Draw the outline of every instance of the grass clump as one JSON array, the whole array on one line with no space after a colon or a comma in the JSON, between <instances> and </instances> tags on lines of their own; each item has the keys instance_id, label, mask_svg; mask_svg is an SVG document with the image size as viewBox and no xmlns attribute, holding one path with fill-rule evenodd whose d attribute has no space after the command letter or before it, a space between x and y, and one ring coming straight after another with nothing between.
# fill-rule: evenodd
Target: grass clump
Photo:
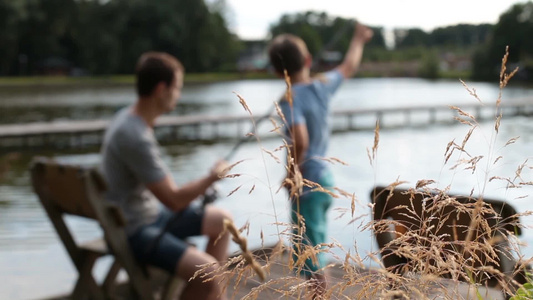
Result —
<instances>
[{"instance_id":1,"label":"grass clump","mask_svg":"<svg viewBox=\"0 0 533 300\"><path fill-rule=\"evenodd\" d=\"M295 174L292 181L284 181L289 194L298 197L304 186L328 193L337 198L346 198L351 207L340 212L351 214L350 224L366 216L356 214L357 207L371 207L374 219L365 224L362 229L371 231L377 238L380 250L361 256L355 248L346 249L344 245L334 242L313 247L302 243L305 227L282 223L276 220L279 242L275 247L254 253L248 250L246 240L242 235L244 228L238 229L231 223L227 227L242 250L242 254L230 259L219 272L233 298L252 299L296 299L317 298L313 291L313 282L304 280L296 275L295 271L302 269L307 258L316 259L317 253L326 252L336 259L323 270L330 276L329 285L321 299L475 299L499 298L526 299L531 296L532 286L525 275L525 270L530 261L521 256L519 240L516 236L522 228L518 218L528 213L518 214L507 204L484 198L488 184L503 183L505 189L514 189L533 184L522 178L521 171L528 166L525 160L510 177L492 175L493 171L503 159L496 151L497 139L502 119L502 92L517 70L507 73L506 65L508 54L507 49L500 72L500 93L496 102L493 125L488 136L483 134L481 125L472 114L457 107L449 107L457 113L455 119L469 129L460 141L453 140L448 143L444 155L444 165L448 165L453 172L466 171L482 178L468 195L451 195L452 183L439 188L439 182L432 179L420 179L410 188L403 188L408 183L398 180L385 187L378 187L371 193L371 204L361 204L355 194L337 188L332 191L303 179L287 142L272 151L260 147L266 165L266 157L271 157L278 163L282 163L275 153L284 149L288 154L286 169ZM474 135L482 133L489 146L486 154L470 153L468 145ZM368 153L369 162L375 167L378 163L380 132L379 119L375 127L374 142ZM272 119L273 131L281 133L286 121L277 106L279 119ZM483 104L473 88L461 81L468 93ZM506 141L502 148L514 144L520 138L514 137ZM345 163L337 158L323 158L331 163ZM376 262L380 268L368 268L368 261ZM252 115L244 99L239 97L241 104ZM334 256L335 250L340 249L345 257ZM295 253L289 242L296 244L300 251ZM290 81L287 80L287 94L290 98ZM267 182L270 190L281 191ZM249 134L254 135L260 146L262 141L253 133ZM227 177L237 177L242 174L231 174Z\"/></svg>"}]
</instances>

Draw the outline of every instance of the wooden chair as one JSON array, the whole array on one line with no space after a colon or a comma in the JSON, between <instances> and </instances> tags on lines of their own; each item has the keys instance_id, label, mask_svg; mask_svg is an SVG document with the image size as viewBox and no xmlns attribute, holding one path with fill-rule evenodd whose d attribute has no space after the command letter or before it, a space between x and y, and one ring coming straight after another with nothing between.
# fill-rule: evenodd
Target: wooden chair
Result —
<instances>
[{"instance_id":1,"label":"wooden chair","mask_svg":"<svg viewBox=\"0 0 533 300\"><path fill-rule=\"evenodd\" d=\"M402 274L417 268L416 262L397 251L401 245L399 237L409 231L414 231L424 238L412 238L408 235L401 239L403 243L413 243L409 246L431 247L430 239L438 239L442 246L441 253L450 253L463 254L465 260L469 258L475 268L491 266L506 275L506 281L513 291L516 287L510 278L521 284L526 283L524 270L518 270L519 266L509 249L507 237L511 234L522 235L516 210L510 205L502 201L490 199L483 199L485 207L492 207L492 210L484 209L482 216L487 222L489 228L478 225L475 229L472 241L479 242L489 241L495 251L497 257L486 251L464 251L462 247L467 237L468 228L471 221L471 211L459 209L453 202L441 202L437 206L433 201L446 201L431 194L426 194L419 192L411 193L407 190L396 188L376 187L371 192L371 198L374 203L375 234L384 266L391 271ZM459 278L465 281L487 284L492 287L498 286L498 280L484 272L474 272L470 278ZM469 197L449 195L462 204L472 207L477 200ZM443 271L440 275L446 277L452 275ZM432 259L429 264L436 264Z\"/></svg>"},{"instance_id":2,"label":"wooden chair","mask_svg":"<svg viewBox=\"0 0 533 300\"><path fill-rule=\"evenodd\" d=\"M154 291L155 285L147 268L136 261L130 250L124 229L125 221L119 208L105 201L102 196L106 188L104 181L100 174L94 169L70 165L63 165L46 158L38 157L33 160L31 167L31 175L33 187L48 215L78 272L79 276L72 294L71 299L110 299L115 291L117 275L122 268L127 272L129 279L130 294L139 299L154 299ZM64 215L73 215L91 219L97 221L103 230L104 235L102 239L84 244L77 244L71 232L64 219ZM103 283L99 285L91 274L96 261L106 255L114 255L114 261L107 274ZM166 288L164 298L173 291ZM169 281L168 287L175 281Z\"/></svg>"}]
</instances>

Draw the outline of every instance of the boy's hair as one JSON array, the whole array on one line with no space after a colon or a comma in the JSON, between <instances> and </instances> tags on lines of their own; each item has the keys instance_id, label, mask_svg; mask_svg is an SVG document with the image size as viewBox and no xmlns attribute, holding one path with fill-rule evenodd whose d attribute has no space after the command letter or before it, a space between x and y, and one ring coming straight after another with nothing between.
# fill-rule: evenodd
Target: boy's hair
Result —
<instances>
[{"instance_id":1,"label":"boy's hair","mask_svg":"<svg viewBox=\"0 0 533 300\"><path fill-rule=\"evenodd\" d=\"M305 57L302 47L305 47L305 43L297 36L290 34L281 34L272 40L268 49L269 57L270 61L276 72L280 74L284 74L284 70L287 70L288 75L291 76L302 70L305 64Z\"/></svg>"},{"instance_id":2,"label":"boy's hair","mask_svg":"<svg viewBox=\"0 0 533 300\"><path fill-rule=\"evenodd\" d=\"M138 96L149 96L153 91L157 84L163 81L167 84L167 86L171 85L175 79L175 71L184 72L184 69L181 63L173 56L167 53L161 52L145 52L139 59L137 63L135 72L136 78L136 88Z\"/></svg>"}]
</instances>

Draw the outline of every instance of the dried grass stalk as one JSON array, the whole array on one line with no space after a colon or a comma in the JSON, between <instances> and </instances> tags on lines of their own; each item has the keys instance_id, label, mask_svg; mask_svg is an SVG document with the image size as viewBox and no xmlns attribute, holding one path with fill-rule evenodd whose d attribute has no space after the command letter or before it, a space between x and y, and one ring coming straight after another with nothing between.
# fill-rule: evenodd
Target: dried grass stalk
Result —
<instances>
[{"instance_id":1,"label":"dried grass stalk","mask_svg":"<svg viewBox=\"0 0 533 300\"><path fill-rule=\"evenodd\" d=\"M265 281L266 275L264 271L260 265L254 259L251 252L247 249L247 240L243 237L241 237L238 229L237 229L232 221L228 219L224 219L224 229L229 231L232 236L234 242L238 244L242 252L242 256L245 260L252 268L259 277L261 281Z\"/></svg>"}]
</instances>

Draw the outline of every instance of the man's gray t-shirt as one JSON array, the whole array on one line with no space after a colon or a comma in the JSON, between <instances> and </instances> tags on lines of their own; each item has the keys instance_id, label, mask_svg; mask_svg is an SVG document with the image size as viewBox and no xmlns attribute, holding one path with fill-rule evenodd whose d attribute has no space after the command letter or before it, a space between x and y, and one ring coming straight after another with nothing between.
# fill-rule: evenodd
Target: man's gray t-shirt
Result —
<instances>
[{"instance_id":1,"label":"man's gray t-shirt","mask_svg":"<svg viewBox=\"0 0 533 300\"><path fill-rule=\"evenodd\" d=\"M118 205L124 213L127 222L126 229L127 234L132 234L141 226L155 221L161 209L161 202L146 188L147 184L158 182L168 175L168 171L160 157L159 148L152 129L138 116L133 114L130 106L119 111L108 127L104 137L102 151L102 171L108 185L108 190L106 194L106 199Z\"/></svg>"}]
</instances>

